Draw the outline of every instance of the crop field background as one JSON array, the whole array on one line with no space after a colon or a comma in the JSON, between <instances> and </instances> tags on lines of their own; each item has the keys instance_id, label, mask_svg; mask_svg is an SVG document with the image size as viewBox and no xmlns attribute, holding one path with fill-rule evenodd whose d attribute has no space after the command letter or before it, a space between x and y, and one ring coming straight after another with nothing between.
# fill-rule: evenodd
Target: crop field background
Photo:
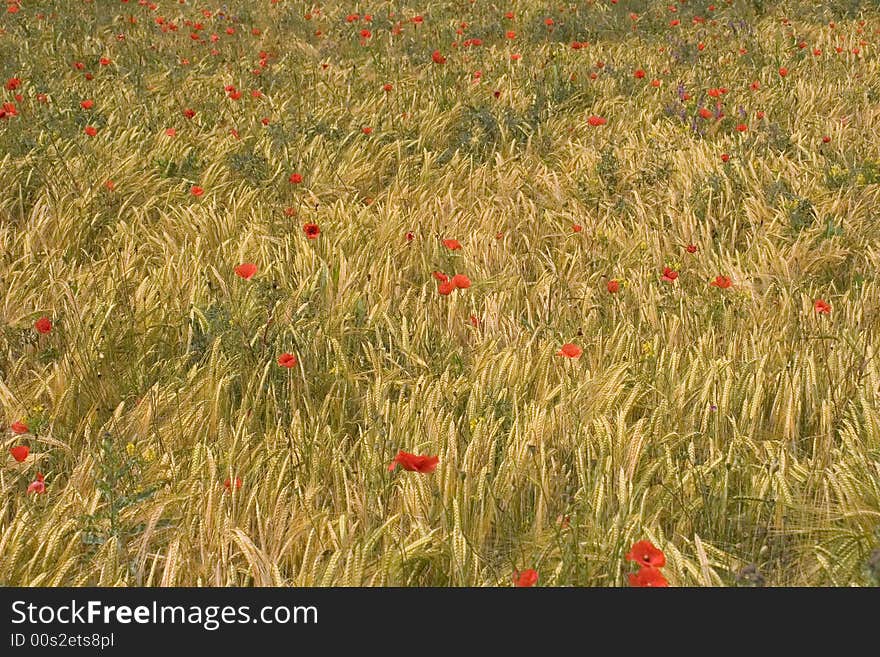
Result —
<instances>
[{"instance_id":1,"label":"crop field background","mask_svg":"<svg viewBox=\"0 0 880 657\"><path fill-rule=\"evenodd\" d=\"M664 575L672 586L845 586L877 584L880 573L880 11L878 2L604 0L569 2L458 0L313 4L291 1L5 0L0 27L0 585L281 585L510 586L525 568L537 572L537 586L626 586L633 567L624 558L634 541L649 540L665 553ZM402 460L388 471L399 451L438 458L430 473Z\"/></svg>"}]
</instances>

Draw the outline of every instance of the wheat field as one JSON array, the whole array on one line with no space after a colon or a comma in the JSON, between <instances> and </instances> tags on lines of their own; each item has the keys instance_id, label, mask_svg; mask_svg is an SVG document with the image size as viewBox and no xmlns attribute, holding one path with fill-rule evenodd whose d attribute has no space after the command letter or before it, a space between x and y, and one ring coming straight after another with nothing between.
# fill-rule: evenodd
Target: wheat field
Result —
<instances>
[{"instance_id":1,"label":"wheat field","mask_svg":"<svg viewBox=\"0 0 880 657\"><path fill-rule=\"evenodd\" d=\"M671 586L849 586L877 584L880 573L880 56L880 9L875 2L603 0L556 3L519 0L341 3L9 0L0 20L0 72L4 107L0 136L0 586L510 586L517 570L535 569L539 586L626 586L630 545L644 538L663 550ZM387 468L399 451L439 457L432 473ZM442 294L441 273L471 281Z\"/></svg>"}]
</instances>

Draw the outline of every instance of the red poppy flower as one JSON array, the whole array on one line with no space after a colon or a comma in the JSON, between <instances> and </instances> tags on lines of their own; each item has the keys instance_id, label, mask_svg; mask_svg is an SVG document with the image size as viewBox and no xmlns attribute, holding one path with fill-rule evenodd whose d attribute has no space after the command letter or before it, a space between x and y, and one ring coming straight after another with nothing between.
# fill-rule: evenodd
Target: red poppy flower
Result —
<instances>
[{"instance_id":1,"label":"red poppy flower","mask_svg":"<svg viewBox=\"0 0 880 657\"><path fill-rule=\"evenodd\" d=\"M0 109L0 118L4 119L18 115L17 109L14 103L8 102L2 104L2 109Z\"/></svg>"},{"instance_id":2,"label":"red poppy flower","mask_svg":"<svg viewBox=\"0 0 880 657\"><path fill-rule=\"evenodd\" d=\"M443 56L439 50L435 50L432 54L432 61L437 64L444 64L446 61L446 57Z\"/></svg>"},{"instance_id":3,"label":"red poppy flower","mask_svg":"<svg viewBox=\"0 0 880 657\"><path fill-rule=\"evenodd\" d=\"M20 463L26 460L29 454L29 448L26 446L16 446L9 449L10 453L15 460Z\"/></svg>"},{"instance_id":4,"label":"red poppy flower","mask_svg":"<svg viewBox=\"0 0 880 657\"><path fill-rule=\"evenodd\" d=\"M578 346L572 343L565 343L557 353L558 356L564 356L573 359L578 359L582 354L582 349Z\"/></svg>"},{"instance_id":5,"label":"red poppy flower","mask_svg":"<svg viewBox=\"0 0 880 657\"><path fill-rule=\"evenodd\" d=\"M289 179L290 183L294 184L298 184L302 183L303 179L302 175L298 173L294 173L290 175Z\"/></svg>"},{"instance_id":6,"label":"red poppy flower","mask_svg":"<svg viewBox=\"0 0 880 657\"><path fill-rule=\"evenodd\" d=\"M606 125L607 121L605 118L595 115L591 115L588 120L589 125L594 126L594 127L599 126Z\"/></svg>"},{"instance_id":7,"label":"red poppy flower","mask_svg":"<svg viewBox=\"0 0 880 657\"><path fill-rule=\"evenodd\" d=\"M407 231L405 235L406 240L409 242L413 241L415 238L415 233L412 231Z\"/></svg>"},{"instance_id":8,"label":"red poppy flower","mask_svg":"<svg viewBox=\"0 0 880 657\"><path fill-rule=\"evenodd\" d=\"M306 235L308 239L316 239L320 233L320 229L318 225L314 223L307 223L303 226L303 230Z\"/></svg>"},{"instance_id":9,"label":"red poppy flower","mask_svg":"<svg viewBox=\"0 0 880 657\"><path fill-rule=\"evenodd\" d=\"M713 112L707 108L700 108L699 113L700 117L706 120L711 119L713 115Z\"/></svg>"},{"instance_id":10,"label":"red poppy flower","mask_svg":"<svg viewBox=\"0 0 880 657\"><path fill-rule=\"evenodd\" d=\"M573 232L578 233L582 232L582 226L578 224L573 224L572 227Z\"/></svg>"},{"instance_id":11,"label":"red poppy flower","mask_svg":"<svg viewBox=\"0 0 880 657\"><path fill-rule=\"evenodd\" d=\"M438 286L438 293L444 296L451 294L456 288L455 284L450 281L442 281Z\"/></svg>"},{"instance_id":12,"label":"red poppy flower","mask_svg":"<svg viewBox=\"0 0 880 657\"><path fill-rule=\"evenodd\" d=\"M608 281L607 286L607 291L613 294L618 292L620 288L620 285L618 281L614 279Z\"/></svg>"},{"instance_id":13,"label":"red poppy flower","mask_svg":"<svg viewBox=\"0 0 880 657\"><path fill-rule=\"evenodd\" d=\"M538 573L533 569L528 569L521 572L514 571L514 575L513 579L515 587L532 587L538 582Z\"/></svg>"},{"instance_id":14,"label":"red poppy flower","mask_svg":"<svg viewBox=\"0 0 880 657\"><path fill-rule=\"evenodd\" d=\"M668 267L665 267L661 279L665 282L674 282L678 277L678 272Z\"/></svg>"},{"instance_id":15,"label":"red poppy flower","mask_svg":"<svg viewBox=\"0 0 880 657\"><path fill-rule=\"evenodd\" d=\"M233 482L230 477L227 477L223 484L226 492L231 492L232 488ZM242 486L242 480L239 476L234 479L234 485L236 490L240 490Z\"/></svg>"},{"instance_id":16,"label":"red poppy flower","mask_svg":"<svg viewBox=\"0 0 880 657\"><path fill-rule=\"evenodd\" d=\"M825 144L829 143L831 140L830 136L825 135L825 136L822 137L822 142Z\"/></svg>"},{"instance_id":17,"label":"red poppy flower","mask_svg":"<svg viewBox=\"0 0 880 657\"><path fill-rule=\"evenodd\" d=\"M730 159L730 155L726 153L722 153L720 157L723 163L728 163Z\"/></svg>"},{"instance_id":18,"label":"red poppy flower","mask_svg":"<svg viewBox=\"0 0 880 657\"><path fill-rule=\"evenodd\" d=\"M92 126L87 126L84 130L85 134L91 137L92 137L96 136L97 132L96 128Z\"/></svg>"},{"instance_id":19,"label":"red poppy flower","mask_svg":"<svg viewBox=\"0 0 880 657\"><path fill-rule=\"evenodd\" d=\"M646 75L645 71L641 69L637 69L634 73L635 78L639 79L643 79Z\"/></svg>"},{"instance_id":20,"label":"red poppy flower","mask_svg":"<svg viewBox=\"0 0 880 657\"><path fill-rule=\"evenodd\" d=\"M732 286L732 282L730 278L726 276L718 275L714 280L710 282L710 285L717 287L721 289L726 289Z\"/></svg>"},{"instance_id":21,"label":"red poppy flower","mask_svg":"<svg viewBox=\"0 0 880 657\"><path fill-rule=\"evenodd\" d=\"M785 77L788 73L788 69L785 67L780 67L778 72L781 77Z\"/></svg>"},{"instance_id":22,"label":"red poppy flower","mask_svg":"<svg viewBox=\"0 0 880 657\"><path fill-rule=\"evenodd\" d=\"M631 587L668 587L668 582L662 574L659 569L651 567L643 567L636 573L632 573L628 575L629 580Z\"/></svg>"},{"instance_id":23,"label":"red poppy flower","mask_svg":"<svg viewBox=\"0 0 880 657\"><path fill-rule=\"evenodd\" d=\"M651 86L656 88L661 86L662 82L658 79L652 79L651 83Z\"/></svg>"},{"instance_id":24,"label":"red poppy flower","mask_svg":"<svg viewBox=\"0 0 880 657\"><path fill-rule=\"evenodd\" d=\"M471 282L469 278L465 275L461 274L456 274L452 279L452 284L457 288L462 289L466 289L471 286Z\"/></svg>"},{"instance_id":25,"label":"red poppy flower","mask_svg":"<svg viewBox=\"0 0 880 657\"><path fill-rule=\"evenodd\" d=\"M291 368L297 365L298 361L296 356L292 354L288 353L283 353L278 357L277 361L279 365L286 368Z\"/></svg>"},{"instance_id":26,"label":"red poppy flower","mask_svg":"<svg viewBox=\"0 0 880 657\"><path fill-rule=\"evenodd\" d=\"M434 471L439 461L439 456L417 455L400 450L388 467L388 471L393 471L398 464L404 469L408 471L414 471L422 473L430 473Z\"/></svg>"},{"instance_id":27,"label":"red poppy flower","mask_svg":"<svg viewBox=\"0 0 880 657\"><path fill-rule=\"evenodd\" d=\"M697 245L692 244L688 244L686 247L686 251L691 254L695 253L698 249Z\"/></svg>"},{"instance_id":28,"label":"red poppy flower","mask_svg":"<svg viewBox=\"0 0 880 657\"><path fill-rule=\"evenodd\" d=\"M38 472L35 481L30 483L27 489L27 494L34 493L40 494L45 493L46 487L43 474Z\"/></svg>"},{"instance_id":29,"label":"red poppy flower","mask_svg":"<svg viewBox=\"0 0 880 657\"><path fill-rule=\"evenodd\" d=\"M393 87L392 84L388 83L387 83L383 85L383 91L387 93L388 92L392 91Z\"/></svg>"},{"instance_id":30,"label":"red poppy flower","mask_svg":"<svg viewBox=\"0 0 880 657\"><path fill-rule=\"evenodd\" d=\"M444 239L443 243L445 247L451 250L458 250L462 248L460 242L456 239Z\"/></svg>"},{"instance_id":31,"label":"red poppy flower","mask_svg":"<svg viewBox=\"0 0 880 657\"><path fill-rule=\"evenodd\" d=\"M8 79L6 86L6 90L14 90L20 87L21 83L21 80L15 77Z\"/></svg>"},{"instance_id":32,"label":"red poppy flower","mask_svg":"<svg viewBox=\"0 0 880 657\"><path fill-rule=\"evenodd\" d=\"M192 119L195 115L195 111L192 109L186 109L183 111L183 115L187 118Z\"/></svg>"},{"instance_id":33,"label":"red poppy flower","mask_svg":"<svg viewBox=\"0 0 880 657\"><path fill-rule=\"evenodd\" d=\"M745 124L741 123L736 126L736 130L740 132L745 132L748 130L748 126Z\"/></svg>"},{"instance_id":34,"label":"red poppy flower","mask_svg":"<svg viewBox=\"0 0 880 657\"><path fill-rule=\"evenodd\" d=\"M41 334L48 334L52 329L52 324L51 320L47 316L40 317L34 324L34 327L37 332Z\"/></svg>"},{"instance_id":35,"label":"red poppy flower","mask_svg":"<svg viewBox=\"0 0 880 657\"><path fill-rule=\"evenodd\" d=\"M817 313L822 314L830 314L831 310L831 306L827 302L822 299L817 299L814 303L814 309Z\"/></svg>"},{"instance_id":36,"label":"red poppy flower","mask_svg":"<svg viewBox=\"0 0 880 657\"><path fill-rule=\"evenodd\" d=\"M204 193L204 189L199 186L195 185L191 187L191 194L196 197L201 197Z\"/></svg>"},{"instance_id":37,"label":"red poppy flower","mask_svg":"<svg viewBox=\"0 0 880 657\"><path fill-rule=\"evenodd\" d=\"M82 108L88 110L92 109L94 105L94 101L89 99L87 100L83 100L80 104Z\"/></svg>"},{"instance_id":38,"label":"red poppy flower","mask_svg":"<svg viewBox=\"0 0 880 657\"><path fill-rule=\"evenodd\" d=\"M442 272L438 271L435 271L431 274L435 277L434 278L441 282L447 282L449 277Z\"/></svg>"},{"instance_id":39,"label":"red poppy flower","mask_svg":"<svg viewBox=\"0 0 880 657\"><path fill-rule=\"evenodd\" d=\"M10 425L10 429L16 434L23 434L28 432L29 428L26 424L21 421L16 421Z\"/></svg>"},{"instance_id":40,"label":"red poppy flower","mask_svg":"<svg viewBox=\"0 0 880 657\"><path fill-rule=\"evenodd\" d=\"M664 566L666 562L664 553L647 540L641 540L632 545L631 549L625 556L626 560L636 562L643 566L647 566L657 568Z\"/></svg>"},{"instance_id":41,"label":"red poppy flower","mask_svg":"<svg viewBox=\"0 0 880 657\"><path fill-rule=\"evenodd\" d=\"M253 263L242 263L234 268L234 273L238 276L248 281L258 270L257 266Z\"/></svg>"}]
</instances>

